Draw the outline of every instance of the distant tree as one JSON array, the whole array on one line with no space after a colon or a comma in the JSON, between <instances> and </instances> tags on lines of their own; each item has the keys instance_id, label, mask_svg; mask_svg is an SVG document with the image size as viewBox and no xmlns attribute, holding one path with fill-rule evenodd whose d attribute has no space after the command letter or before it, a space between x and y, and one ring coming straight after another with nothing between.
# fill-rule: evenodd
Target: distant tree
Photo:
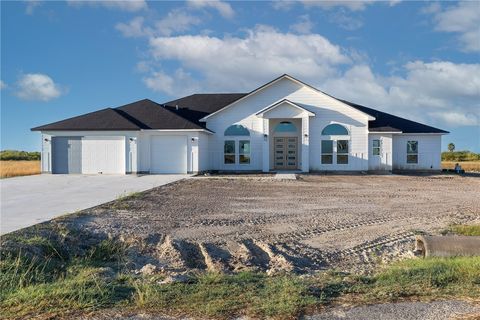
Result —
<instances>
[{"instance_id":1,"label":"distant tree","mask_svg":"<svg viewBox=\"0 0 480 320\"><path fill-rule=\"evenodd\" d=\"M448 145L448 149L451 153L452 152L455 150L455 147L454 143L449 143Z\"/></svg>"}]
</instances>

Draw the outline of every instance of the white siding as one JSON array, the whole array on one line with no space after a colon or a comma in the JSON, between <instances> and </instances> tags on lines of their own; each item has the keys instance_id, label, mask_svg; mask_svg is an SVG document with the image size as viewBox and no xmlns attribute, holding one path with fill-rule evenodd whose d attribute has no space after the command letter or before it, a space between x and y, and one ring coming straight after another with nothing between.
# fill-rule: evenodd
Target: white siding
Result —
<instances>
[{"instance_id":1,"label":"white siding","mask_svg":"<svg viewBox=\"0 0 480 320\"><path fill-rule=\"evenodd\" d=\"M385 171L383 170L392 171L392 134L369 134L369 149L368 153L369 165L369 170L378 171ZM373 140L380 140L380 155L373 155Z\"/></svg>"},{"instance_id":2,"label":"white siding","mask_svg":"<svg viewBox=\"0 0 480 320\"><path fill-rule=\"evenodd\" d=\"M287 79L283 79L251 96L214 115L207 119L207 127L216 133L211 137L209 146L211 163L211 168L219 170L262 170L263 120L255 115L259 111L272 104L285 98L316 114L315 118L310 116L309 127L309 170L368 170L368 116L355 109L344 104L322 93ZM329 123L339 123L347 127L350 133L350 156L348 165L322 165L320 160L321 132ZM227 127L237 123L242 124L250 130L252 151L252 160L250 165L223 165L223 145L225 138L223 134Z\"/></svg>"},{"instance_id":3,"label":"white siding","mask_svg":"<svg viewBox=\"0 0 480 320\"><path fill-rule=\"evenodd\" d=\"M211 136L212 135L200 132L198 138L198 171L206 171L211 170L209 158L209 140Z\"/></svg>"},{"instance_id":4,"label":"white siding","mask_svg":"<svg viewBox=\"0 0 480 320\"><path fill-rule=\"evenodd\" d=\"M398 135L393 135L393 170L441 170L441 135L437 134L419 134L415 135L411 134L402 134ZM407 141L418 141L418 164L407 164Z\"/></svg>"}]
</instances>

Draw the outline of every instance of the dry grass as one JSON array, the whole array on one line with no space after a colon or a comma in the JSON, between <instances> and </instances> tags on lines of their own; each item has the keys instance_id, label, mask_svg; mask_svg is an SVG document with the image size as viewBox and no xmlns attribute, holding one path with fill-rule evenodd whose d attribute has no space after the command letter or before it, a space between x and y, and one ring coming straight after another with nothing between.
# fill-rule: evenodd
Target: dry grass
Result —
<instances>
[{"instance_id":1,"label":"dry grass","mask_svg":"<svg viewBox=\"0 0 480 320\"><path fill-rule=\"evenodd\" d=\"M463 170L468 171L466 172L471 171L480 172L480 161L441 161L442 169L454 169L456 163L459 163Z\"/></svg>"},{"instance_id":2,"label":"dry grass","mask_svg":"<svg viewBox=\"0 0 480 320\"><path fill-rule=\"evenodd\" d=\"M20 176L40 174L40 161L0 161L0 178L7 178L11 177Z\"/></svg>"}]
</instances>

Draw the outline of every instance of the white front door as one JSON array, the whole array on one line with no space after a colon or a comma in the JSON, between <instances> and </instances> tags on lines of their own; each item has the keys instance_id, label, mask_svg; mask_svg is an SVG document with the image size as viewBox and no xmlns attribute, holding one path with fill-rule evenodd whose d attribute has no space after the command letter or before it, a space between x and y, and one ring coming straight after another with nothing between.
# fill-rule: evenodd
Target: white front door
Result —
<instances>
[{"instance_id":1,"label":"white front door","mask_svg":"<svg viewBox=\"0 0 480 320\"><path fill-rule=\"evenodd\" d=\"M150 172L153 173L166 173L170 174L187 173L187 136L151 136L151 145L150 149L151 153Z\"/></svg>"}]
</instances>

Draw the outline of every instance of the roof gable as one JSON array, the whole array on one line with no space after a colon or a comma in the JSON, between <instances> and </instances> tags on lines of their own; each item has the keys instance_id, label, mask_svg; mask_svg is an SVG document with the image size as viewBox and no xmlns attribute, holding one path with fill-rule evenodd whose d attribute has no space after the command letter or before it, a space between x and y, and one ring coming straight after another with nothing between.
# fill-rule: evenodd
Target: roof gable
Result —
<instances>
[{"instance_id":1,"label":"roof gable","mask_svg":"<svg viewBox=\"0 0 480 320\"><path fill-rule=\"evenodd\" d=\"M287 99L282 100L277 102L265 108L255 115L260 116L266 118L297 118L302 117L305 115L311 116L315 116L315 113L311 112L297 104L292 102Z\"/></svg>"},{"instance_id":2,"label":"roof gable","mask_svg":"<svg viewBox=\"0 0 480 320\"><path fill-rule=\"evenodd\" d=\"M242 97L236 100L222 108L200 119L199 121L205 121L212 116L221 112L233 106L244 99L253 95L269 87L283 79L287 79L302 86L309 88L321 94L325 95L330 98L334 99L342 103L344 103L343 101L336 98L332 96L327 94L320 90L287 74L284 74L279 77L255 89L249 93ZM372 116L361 111L357 109L355 110L365 114L370 120L375 120ZM350 108L351 106L347 104L344 105Z\"/></svg>"}]
</instances>

